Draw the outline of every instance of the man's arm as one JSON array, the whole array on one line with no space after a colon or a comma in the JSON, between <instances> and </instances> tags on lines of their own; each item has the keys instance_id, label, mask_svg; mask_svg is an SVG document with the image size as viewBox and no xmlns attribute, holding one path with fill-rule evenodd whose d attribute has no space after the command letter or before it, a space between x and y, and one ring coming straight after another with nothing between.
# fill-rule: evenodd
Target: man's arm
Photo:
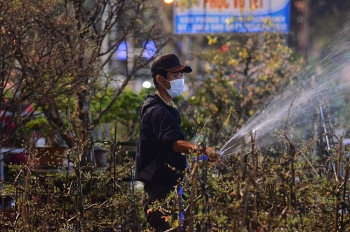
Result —
<instances>
[{"instance_id":1,"label":"man's arm","mask_svg":"<svg viewBox=\"0 0 350 232\"><path fill-rule=\"evenodd\" d=\"M197 153L199 148L199 152L202 153L203 151L203 147L196 145L184 140L178 140L173 143L173 149L174 151L183 153L188 154ZM213 148L209 147L205 149L206 156L207 154L210 160L215 160L219 157L219 153L214 150Z\"/></svg>"}]
</instances>

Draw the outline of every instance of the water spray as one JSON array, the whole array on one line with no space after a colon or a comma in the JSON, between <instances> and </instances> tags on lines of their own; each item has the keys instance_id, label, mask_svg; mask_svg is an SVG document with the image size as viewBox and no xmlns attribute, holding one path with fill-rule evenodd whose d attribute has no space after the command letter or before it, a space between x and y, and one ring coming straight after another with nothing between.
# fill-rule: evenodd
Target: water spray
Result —
<instances>
[{"instance_id":1,"label":"water spray","mask_svg":"<svg viewBox=\"0 0 350 232\"><path fill-rule=\"evenodd\" d=\"M249 135L253 132L256 136L255 144L257 148L265 146L267 147L276 143L278 139L278 135L284 134L296 142L296 150L304 147L306 142L314 139L315 135L311 133L316 125L324 130L324 135L327 142L327 148L328 152L331 148L324 118L324 114L326 114L330 125L340 129L345 128L350 124L350 106L349 108L350 94L350 23L340 33L334 37L331 44L326 49L333 51L319 59L311 61L296 77L290 80L290 84L258 113L248 120L225 145L221 148L219 152L222 156L231 155L249 148Z\"/></svg>"}]
</instances>

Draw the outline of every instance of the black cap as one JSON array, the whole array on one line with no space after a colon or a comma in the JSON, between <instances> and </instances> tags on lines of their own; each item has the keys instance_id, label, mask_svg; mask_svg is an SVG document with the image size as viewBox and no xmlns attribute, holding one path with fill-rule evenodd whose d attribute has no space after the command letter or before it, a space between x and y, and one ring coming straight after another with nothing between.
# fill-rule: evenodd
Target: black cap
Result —
<instances>
[{"instance_id":1,"label":"black cap","mask_svg":"<svg viewBox=\"0 0 350 232\"><path fill-rule=\"evenodd\" d=\"M170 72L183 72L188 73L192 72L192 68L189 66L185 66L181 65L179 58L174 54L167 53L169 54L164 54L160 56L155 59L152 65L151 70L152 76L161 70L164 70Z\"/></svg>"}]
</instances>

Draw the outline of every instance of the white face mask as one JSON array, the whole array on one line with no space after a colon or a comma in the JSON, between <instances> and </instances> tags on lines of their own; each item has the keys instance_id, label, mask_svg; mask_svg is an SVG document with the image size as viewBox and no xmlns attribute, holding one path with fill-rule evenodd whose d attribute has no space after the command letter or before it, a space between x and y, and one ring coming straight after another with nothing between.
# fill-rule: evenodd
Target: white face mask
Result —
<instances>
[{"instance_id":1,"label":"white face mask","mask_svg":"<svg viewBox=\"0 0 350 232\"><path fill-rule=\"evenodd\" d=\"M162 85L166 90L171 97L173 98L177 97L181 95L184 89L184 80L183 78L179 79L177 79L170 81L166 80L163 76L164 79L170 83L171 88L169 89L167 89Z\"/></svg>"}]
</instances>

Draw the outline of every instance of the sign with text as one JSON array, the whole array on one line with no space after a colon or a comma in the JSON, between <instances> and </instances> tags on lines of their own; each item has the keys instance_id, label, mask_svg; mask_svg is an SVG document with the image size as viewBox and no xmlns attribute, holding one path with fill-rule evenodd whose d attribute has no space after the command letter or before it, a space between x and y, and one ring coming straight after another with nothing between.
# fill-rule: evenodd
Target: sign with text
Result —
<instances>
[{"instance_id":1,"label":"sign with text","mask_svg":"<svg viewBox=\"0 0 350 232\"><path fill-rule=\"evenodd\" d=\"M223 33L242 33L255 32L272 31L284 33L288 33L290 30L290 0L176 0L174 6L174 34L200 34Z\"/></svg>"}]
</instances>

